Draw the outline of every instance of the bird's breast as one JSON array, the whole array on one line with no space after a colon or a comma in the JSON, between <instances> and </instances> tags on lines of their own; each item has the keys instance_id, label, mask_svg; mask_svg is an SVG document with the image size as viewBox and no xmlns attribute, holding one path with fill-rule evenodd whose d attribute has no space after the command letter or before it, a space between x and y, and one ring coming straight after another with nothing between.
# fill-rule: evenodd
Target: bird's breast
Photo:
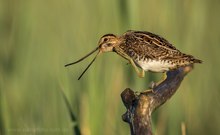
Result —
<instances>
[{"instance_id":1,"label":"bird's breast","mask_svg":"<svg viewBox=\"0 0 220 135\"><path fill-rule=\"evenodd\" d=\"M170 69L175 67L175 66L167 61L163 60L155 60L150 59L146 60L136 60L135 63L140 67L146 71L159 72L164 72L169 70Z\"/></svg>"}]
</instances>

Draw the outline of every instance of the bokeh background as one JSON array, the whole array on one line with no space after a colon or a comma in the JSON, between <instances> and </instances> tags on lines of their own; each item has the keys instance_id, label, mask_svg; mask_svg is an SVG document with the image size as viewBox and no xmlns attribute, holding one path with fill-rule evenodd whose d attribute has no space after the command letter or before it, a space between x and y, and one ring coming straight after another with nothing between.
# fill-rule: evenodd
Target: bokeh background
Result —
<instances>
[{"instance_id":1,"label":"bokeh background","mask_svg":"<svg viewBox=\"0 0 220 135\"><path fill-rule=\"evenodd\" d=\"M146 73L146 77L143 79L138 78L131 66L126 64L127 62L120 57L113 53L109 53L101 55L79 82L78 77L94 56L78 64L68 68L63 67L66 64L76 60L95 48L100 37L107 33L113 33L119 35L130 29L135 30L144 30L159 34L167 39L182 51L201 59L205 62L200 65L196 65L193 71L185 78L176 94L170 100L154 113L153 118L154 133L157 135L174 135L181 134L181 123L184 122L186 126L187 135L215 135L220 134L220 55L219 51L220 35L220 0L214 0L111 0L107 1L99 0L5 0L0 0L0 135L35 134L42 134L73 135L72 126L77 123L71 122L70 116L62 95L61 90L65 93L71 105L72 110L76 116L82 134L87 135L124 135L129 134L129 126L121 120L121 115L126 111L121 101L120 94L127 87L140 91L148 88L148 84L152 81L160 80L161 74Z\"/></svg>"}]
</instances>

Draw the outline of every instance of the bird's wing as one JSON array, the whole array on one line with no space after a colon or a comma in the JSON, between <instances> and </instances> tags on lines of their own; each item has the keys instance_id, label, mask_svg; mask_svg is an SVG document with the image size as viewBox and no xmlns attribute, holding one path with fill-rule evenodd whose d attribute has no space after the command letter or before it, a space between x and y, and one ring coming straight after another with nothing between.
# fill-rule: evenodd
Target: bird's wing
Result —
<instances>
[{"instance_id":1,"label":"bird's wing","mask_svg":"<svg viewBox=\"0 0 220 135\"><path fill-rule=\"evenodd\" d=\"M144 59L145 58L158 59L178 59L184 55L186 55L182 53L177 49L170 43L165 39L160 36L149 32L143 31L128 31L124 34L125 40L126 38L125 42L126 46L132 51L130 52L134 51L137 54L143 54Z\"/></svg>"},{"instance_id":2,"label":"bird's wing","mask_svg":"<svg viewBox=\"0 0 220 135\"><path fill-rule=\"evenodd\" d=\"M158 46L158 47L173 51L174 51L178 50L174 47L176 46L174 46L165 39L162 37L156 34L150 32L144 31L129 31L125 33L128 33L128 35L133 36L137 39L141 40L147 43L145 44L147 45L149 44L153 46Z\"/></svg>"}]
</instances>

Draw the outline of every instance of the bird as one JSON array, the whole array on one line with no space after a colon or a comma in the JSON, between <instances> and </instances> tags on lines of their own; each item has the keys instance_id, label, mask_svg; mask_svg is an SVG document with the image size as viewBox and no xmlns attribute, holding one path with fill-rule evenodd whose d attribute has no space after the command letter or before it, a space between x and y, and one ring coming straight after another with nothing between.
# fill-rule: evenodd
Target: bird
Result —
<instances>
[{"instance_id":1,"label":"bird","mask_svg":"<svg viewBox=\"0 0 220 135\"><path fill-rule=\"evenodd\" d=\"M107 52L114 52L125 59L131 64L138 76L138 77L143 78L145 75L145 71L156 72L160 72L164 73L168 71L177 69L177 68L185 66L196 63L202 63L202 60L195 58L194 56L183 53L174 46L164 38L156 34L146 31L142 31L128 30L123 34L119 36L112 34L106 34L101 37L98 43L98 47L97 47L92 51L80 59L74 62L65 65L65 67L75 64L80 62L95 52L98 51L96 55L86 68L82 73L78 79L79 80L100 54Z\"/></svg>"}]
</instances>

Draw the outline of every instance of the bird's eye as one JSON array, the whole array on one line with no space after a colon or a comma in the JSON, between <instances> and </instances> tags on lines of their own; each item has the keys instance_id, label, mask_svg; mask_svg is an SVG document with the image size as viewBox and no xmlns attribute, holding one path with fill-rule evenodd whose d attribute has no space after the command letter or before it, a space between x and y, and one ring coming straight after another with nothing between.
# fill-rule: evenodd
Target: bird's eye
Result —
<instances>
[{"instance_id":1,"label":"bird's eye","mask_svg":"<svg viewBox=\"0 0 220 135\"><path fill-rule=\"evenodd\" d=\"M108 38L104 38L103 40L104 42L108 41Z\"/></svg>"}]
</instances>

